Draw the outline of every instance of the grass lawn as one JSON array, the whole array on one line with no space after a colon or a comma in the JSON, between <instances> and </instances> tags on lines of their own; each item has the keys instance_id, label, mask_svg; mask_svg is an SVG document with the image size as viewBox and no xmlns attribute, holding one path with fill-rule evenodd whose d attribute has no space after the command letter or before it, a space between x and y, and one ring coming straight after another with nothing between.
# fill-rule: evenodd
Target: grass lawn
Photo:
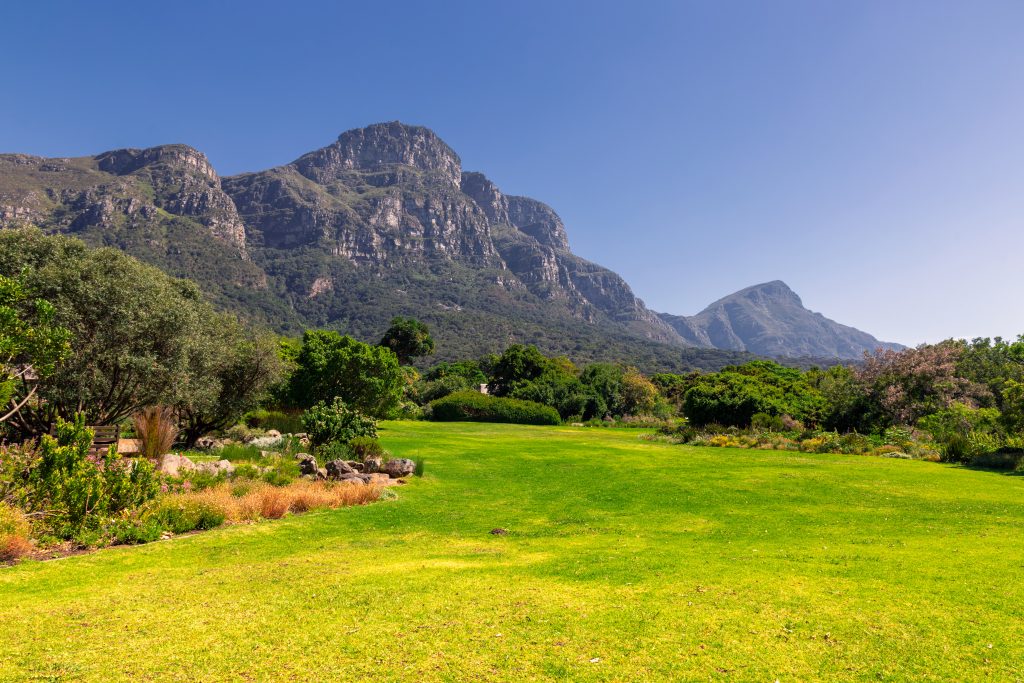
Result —
<instances>
[{"instance_id":1,"label":"grass lawn","mask_svg":"<svg viewBox=\"0 0 1024 683\"><path fill-rule=\"evenodd\" d=\"M0 680L481 681L489 680L952 681L1021 681L1024 670L1024 478L927 463L865 457L682 447L641 441L636 431L462 424L387 423L381 437L395 455L426 459L426 477L397 490L399 500L219 530L152 544L0 569Z\"/></svg>"}]
</instances>

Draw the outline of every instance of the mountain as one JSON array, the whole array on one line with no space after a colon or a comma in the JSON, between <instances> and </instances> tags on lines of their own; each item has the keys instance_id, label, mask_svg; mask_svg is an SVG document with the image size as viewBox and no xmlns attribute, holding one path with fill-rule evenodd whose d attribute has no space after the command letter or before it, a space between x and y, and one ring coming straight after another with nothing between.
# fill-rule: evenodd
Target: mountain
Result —
<instances>
[{"instance_id":1,"label":"mountain","mask_svg":"<svg viewBox=\"0 0 1024 683\"><path fill-rule=\"evenodd\" d=\"M778 280L746 288L714 302L697 315L690 317L660 314L663 319L690 344L701 347L745 351L768 356L856 359L879 348L902 349L901 345L879 341L868 333L835 322L805 308L799 296L783 282Z\"/></svg>"},{"instance_id":2,"label":"mountain","mask_svg":"<svg viewBox=\"0 0 1024 683\"><path fill-rule=\"evenodd\" d=\"M393 122L347 131L330 144L272 169L221 178L203 154L185 144L110 151L91 157L49 159L21 154L0 154L0 227L34 223L47 231L74 234L90 244L118 247L173 274L197 280L215 303L286 334L315 326L342 330L364 340L377 340L394 315L416 316L431 325L442 359L473 357L499 351L512 342L534 343L547 353L564 353L578 361L623 360L649 370L707 369L751 359L749 351L797 356L820 349L848 352L845 346L780 336L775 344L759 345L744 331L742 319L679 318L651 312L618 274L572 254L563 222L550 206L528 197L506 195L482 173L465 171L458 155L430 129ZM789 325L768 315L757 318L768 331ZM733 328L733 336L718 333L719 327Z\"/></svg>"}]
</instances>

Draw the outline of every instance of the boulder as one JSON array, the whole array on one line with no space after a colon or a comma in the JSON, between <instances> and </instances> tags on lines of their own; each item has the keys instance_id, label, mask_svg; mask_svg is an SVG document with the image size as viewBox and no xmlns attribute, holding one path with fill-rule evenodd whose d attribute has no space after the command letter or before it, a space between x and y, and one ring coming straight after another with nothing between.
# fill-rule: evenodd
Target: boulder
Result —
<instances>
[{"instance_id":1,"label":"boulder","mask_svg":"<svg viewBox=\"0 0 1024 683\"><path fill-rule=\"evenodd\" d=\"M214 462L202 462L195 465L195 470L211 474L215 476L222 474L232 475L235 471L235 466L229 461L224 459Z\"/></svg>"},{"instance_id":2,"label":"boulder","mask_svg":"<svg viewBox=\"0 0 1024 683\"><path fill-rule=\"evenodd\" d=\"M221 448L225 445L227 441L208 436L200 437L196 442L196 448L207 450Z\"/></svg>"},{"instance_id":3,"label":"boulder","mask_svg":"<svg viewBox=\"0 0 1024 683\"><path fill-rule=\"evenodd\" d=\"M281 439L282 435L280 431L273 429L271 429L266 431L265 437L272 438Z\"/></svg>"},{"instance_id":4,"label":"boulder","mask_svg":"<svg viewBox=\"0 0 1024 683\"><path fill-rule=\"evenodd\" d=\"M172 477L176 477L180 476L184 473L194 471L196 467L195 463L185 456L181 456L173 453L167 453L160 460L157 471Z\"/></svg>"},{"instance_id":5,"label":"boulder","mask_svg":"<svg viewBox=\"0 0 1024 683\"><path fill-rule=\"evenodd\" d=\"M316 476L319 468L316 460L312 455L305 453L298 453L295 458L299 461L299 466L300 474L307 475Z\"/></svg>"},{"instance_id":6,"label":"boulder","mask_svg":"<svg viewBox=\"0 0 1024 683\"><path fill-rule=\"evenodd\" d=\"M364 458L362 471L365 473L375 473L381 471L382 460L381 460L380 456L369 455Z\"/></svg>"},{"instance_id":7,"label":"boulder","mask_svg":"<svg viewBox=\"0 0 1024 683\"><path fill-rule=\"evenodd\" d=\"M355 470L347 463L343 460L338 459L327 463L326 466L326 470L328 478L335 479L341 479L343 475L350 474L355 474Z\"/></svg>"},{"instance_id":8,"label":"boulder","mask_svg":"<svg viewBox=\"0 0 1024 683\"><path fill-rule=\"evenodd\" d=\"M404 458L392 459L386 462L381 466L380 470L388 475L392 478L400 478L412 475L415 471L416 465L413 460Z\"/></svg>"},{"instance_id":9,"label":"boulder","mask_svg":"<svg viewBox=\"0 0 1024 683\"><path fill-rule=\"evenodd\" d=\"M249 445L259 448L269 448L278 445L281 441L280 435L274 436L267 435L255 438L248 442Z\"/></svg>"},{"instance_id":10,"label":"boulder","mask_svg":"<svg viewBox=\"0 0 1024 683\"><path fill-rule=\"evenodd\" d=\"M317 468L315 475L315 478L319 480L324 480L328 479L328 474L326 468Z\"/></svg>"},{"instance_id":11,"label":"boulder","mask_svg":"<svg viewBox=\"0 0 1024 683\"><path fill-rule=\"evenodd\" d=\"M373 473L373 474L364 475L370 478L367 481L368 484L380 486L388 486L397 482L391 479L388 475L381 473Z\"/></svg>"},{"instance_id":12,"label":"boulder","mask_svg":"<svg viewBox=\"0 0 1024 683\"><path fill-rule=\"evenodd\" d=\"M365 471L362 463L352 460L348 460L344 462L346 462L354 471L359 472L363 472Z\"/></svg>"}]
</instances>

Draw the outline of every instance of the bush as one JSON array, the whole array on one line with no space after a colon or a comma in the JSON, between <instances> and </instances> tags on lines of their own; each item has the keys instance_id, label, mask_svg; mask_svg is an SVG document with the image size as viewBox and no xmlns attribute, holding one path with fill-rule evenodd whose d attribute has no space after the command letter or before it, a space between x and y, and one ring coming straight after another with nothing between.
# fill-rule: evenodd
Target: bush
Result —
<instances>
[{"instance_id":1,"label":"bush","mask_svg":"<svg viewBox=\"0 0 1024 683\"><path fill-rule=\"evenodd\" d=\"M154 497L157 491L157 483L152 465L141 459L128 463L124 462L113 447L105 454L89 455L93 432L84 426L84 417L80 414L74 422L57 421L57 437L43 436L40 443L39 458L28 476L26 500L30 510L42 512L54 533L65 538L73 538L85 528L96 529L110 516L142 504Z\"/></svg>"},{"instance_id":2,"label":"bush","mask_svg":"<svg viewBox=\"0 0 1024 683\"><path fill-rule=\"evenodd\" d=\"M291 411L259 409L244 415L243 422L247 427L265 430L275 429L283 434L296 434L304 430L300 411Z\"/></svg>"},{"instance_id":3,"label":"bush","mask_svg":"<svg viewBox=\"0 0 1024 683\"><path fill-rule=\"evenodd\" d=\"M501 398L482 394L472 391L462 391L432 402L432 419L438 421L468 421L547 425L558 425L561 421L559 415L555 409L542 404L517 399Z\"/></svg>"},{"instance_id":4,"label":"bush","mask_svg":"<svg viewBox=\"0 0 1024 683\"><path fill-rule=\"evenodd\" d=\"M751 419L751 427L756 430L779 432L786 430L782 417L761 412L753 415Z\"/></svg>"},{"instance_id":5,"label":"bush","mask_svg":"<svg viewBox=\"0 0 1024 683\"><path fill-rule=\"evenodd\" d=\"M226 515L219 507L205 500L199 499L196 494L177 494L164 497L155 502L145 513L142 519L144 523L154 524L163 530L176 534L186 533L191 531L212 529L220 525L225 521Z\"/></svg>"},{"instance_id":6,"label":"bush","mask_svg":"<svg viewBox=\"0 0 1024 683\"><path fill-rule=\"evenodd\" d=\"M11 562L18 559L31 551L32 546L28 539L30 530L28 522L21 510L0 502L0 562Z\"/></svg>"},{"instance_id":7,"label":"bush","mask_svg":"<svg viewBox=\"0 0 1024 683\"><path fill-rule=\"evenodd\" d=\"M350 408L339 398L335 398L330 405L322 401L307 410L303 415L302 419L305 430L315 451L327 444L335 442L347 445L355 437L377 437L376 420L356 410Z\"/></svg>"},{"instance_id":8,"label":"bush","mask_svg":"<svg viewBox=\"0 0 1024 683\"><path fill-rule=\"evenodd\" d=\"M363 461L368 456L374 456L382 458L386 457L388 453L381 445L377 439L366 436L360 436L352 439L348 444L348 449L355 460Z\"/></svg>"}]
</instances>

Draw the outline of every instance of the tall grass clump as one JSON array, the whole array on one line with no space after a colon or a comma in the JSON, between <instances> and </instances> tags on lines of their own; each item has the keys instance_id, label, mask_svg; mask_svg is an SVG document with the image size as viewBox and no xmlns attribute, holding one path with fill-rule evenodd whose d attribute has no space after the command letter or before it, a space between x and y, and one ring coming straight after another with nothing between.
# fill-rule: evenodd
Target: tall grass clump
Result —
<instances>
[{"instance_id":1,"label":"tall grass clump","mask_svg":"<svg viewBox=\"0 0 1024 683\"><path fill-rule=\"evenodd\" d=\"M29 524L24 514L18 509L0 502L0 562L11 562L29 553L32 549L32 545L28 539L30 531Z\"/></svg>"},{"instance_id":2,"label":"tall grass clump","mask_svg":"<svg viewBox=\"0 0 1024 683\"><path fill-rule=\"evenodd\" d=\"M176 415L171 408L164 406L150 406L137 413L132 417L132 421L136 435L140 442L140 455L150 459L156 459L170 451L178 435L178 429Z\"/></svg>"}]
</instances>

